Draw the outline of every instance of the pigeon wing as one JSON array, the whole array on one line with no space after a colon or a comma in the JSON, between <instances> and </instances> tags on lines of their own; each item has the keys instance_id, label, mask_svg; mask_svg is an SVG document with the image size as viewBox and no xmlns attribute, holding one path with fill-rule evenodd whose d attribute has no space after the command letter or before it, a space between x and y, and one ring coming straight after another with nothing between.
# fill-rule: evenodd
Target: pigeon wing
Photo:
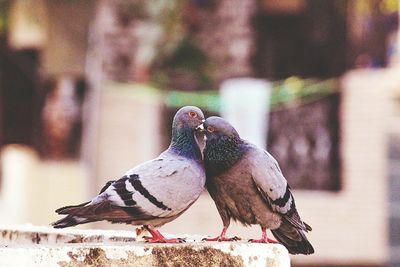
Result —
<instances>
[{"instance_id":1,"label":"pigeon wing","mask_svg":"<svg viewBox=\"0 0 400 267\"><path fill-rule=\"evenodd\" d=\"M130 170L120 179L114 182L101 194L91 201L93 204L107 200L114 206L139 209L144 214L154 217L168 217L176 215L188 208L199 196L204 186L204 172L200 166L193 165L193 162L182 157L165 156L161 155L160 157L142 164Z\"/></svg>"},{"instance_id":2,"label":"pigeon wing","mask_svg":"<svg viewBox=\"0 0 400 267\"><path fill-rule=\"evenodd\" d=\"M312 229L302 221L297 211L294 198L291 192L290 187L282 173L278 163L271 154L254 146L252 146L249 154L245 157L250 157L253 171L252 176L255 183L259 191L269 204L272 210L280 214L295 227L307 231Z\"/></svg>"}]
</instances>

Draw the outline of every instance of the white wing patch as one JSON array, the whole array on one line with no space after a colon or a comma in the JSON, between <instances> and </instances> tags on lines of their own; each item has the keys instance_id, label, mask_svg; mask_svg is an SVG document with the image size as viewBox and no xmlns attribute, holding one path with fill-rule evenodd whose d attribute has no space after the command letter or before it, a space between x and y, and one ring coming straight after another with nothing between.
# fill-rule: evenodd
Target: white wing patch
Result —
<instances>
[{"instance_id":1,"label":"white wing patch","mask_svg":"<svg viewBox=\"0 0 400 267\"><path fill-rule=\"evenodd\" d=\"M259 149L255 147L253 154L248 156L251 158L254 165L253 170L254 170L253 177L254 180L261 193L266 197L271 206L273 210L282 214L286 214L290 210L293 200L293 198L285 178L283 175L277 162L269 153L263 150Z\"/></svg>"}]
</instances>

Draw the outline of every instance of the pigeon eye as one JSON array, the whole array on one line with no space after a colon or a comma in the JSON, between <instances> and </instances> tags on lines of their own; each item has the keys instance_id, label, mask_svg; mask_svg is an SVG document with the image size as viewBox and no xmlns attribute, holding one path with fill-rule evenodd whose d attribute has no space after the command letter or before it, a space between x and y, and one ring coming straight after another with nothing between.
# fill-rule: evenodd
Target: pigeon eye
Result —
<instances>
[{"instance_id":1,"label":"pigeon eye","mask_svg":"<svg viewBox=\"0 0 400 267\"><path fill-rule=\"evenodd\" d=\"M207 131L211 133L214 132L215 129L213 128L215 127L209 126L207 127Z\"/></svg>"},{"instance_id":2,"label":"pigeon eye","mask_svg":"<svg viewBox=\"0 0 400 267\"><path fill-rule=\"evenodd\" d=\"M196 118L197 117L197 113L192 111L190 113L189 111L189 116L193 118Z\"/></svg>"}]
</instances>

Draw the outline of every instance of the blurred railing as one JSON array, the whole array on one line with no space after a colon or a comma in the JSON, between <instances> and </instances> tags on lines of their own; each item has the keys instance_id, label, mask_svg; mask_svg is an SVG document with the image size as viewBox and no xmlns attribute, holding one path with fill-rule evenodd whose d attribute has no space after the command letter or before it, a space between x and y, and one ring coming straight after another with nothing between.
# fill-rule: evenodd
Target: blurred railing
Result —
<instances>
[{"instance_id":1,"label":"blurred railing","mask_svg":"<svg viewBox=\"0 0 400 267\"><path fill-rule=\"evenodd\" d=\"M270 101L271 109L272 110L293 104L306 103L320 99L333 93L338 92L339 86L338 79L319 80L315 79L301 79L297 77L290 77L290 78L280 81L273 82L273 87ZM187 105L194 105L212 113L219 113L221 106L221 102L218 90L213 90L197 92L190 92L174 90L166 93L165 104L167 107L174 108L178 108Z\"/></svg>"}]
</instances>

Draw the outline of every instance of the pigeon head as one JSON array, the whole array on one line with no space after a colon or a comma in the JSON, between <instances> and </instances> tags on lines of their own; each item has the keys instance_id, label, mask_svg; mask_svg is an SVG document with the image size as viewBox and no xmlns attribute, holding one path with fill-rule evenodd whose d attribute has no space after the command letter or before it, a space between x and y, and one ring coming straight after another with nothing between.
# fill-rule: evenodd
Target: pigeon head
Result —
<instances>
[{"instance_id":1,"label":"pigeon head","mask_svg":"<svg viewBox=\"0 0 400 267\"><path fill-rule=\"evenodd\" d=\"M186 128L195 129L204 122L204 115L202 111L197 107L193 106L185 106L178 110L174 117L173 122L173 128L177 129Z\"/></svg>"},{"instance_id":2,"label":"pigeon head","mask_svg":"<svg viewBox=\"0 0 400 267\"><path fill-rule=\"evenodd\" d=\"M238 133L235 129L229 122L224 119L220 117L214 116L213 116L206 119L203 125L205 133L207 140L226 139L236 140L240 140L240 137Z\"/></svg>"},{"instance_id":3,"label":"pigeon head","mask_svg":"<svg viewBox=\"0 0 400 267\"><path fill-rule=\"evenodd\" d=\"M219 117L208 117L203 125L206 137L206 146L204 150L204 161L207 175L215 176L228 170L243 156L247 148L244 141L242 140L237 132L232 125L225 120Z\"/></svg>"},{"instance_id":4,"label":"pigeon head","mask_svg":"<svg viewBox=\"0 0 400 267\"><path fill-rule=\"evenodd\" d=\"M171 151L177 154L184 156L188 158L195 159L201 161L202 156L197 142L195 136L195 130L200 129L200 125L204 122L204 115L202 111L198 108L193 106L185 106L178 110L173 120L172 129L172 137L170 147Z\"/></svg>"}]
</instances>

